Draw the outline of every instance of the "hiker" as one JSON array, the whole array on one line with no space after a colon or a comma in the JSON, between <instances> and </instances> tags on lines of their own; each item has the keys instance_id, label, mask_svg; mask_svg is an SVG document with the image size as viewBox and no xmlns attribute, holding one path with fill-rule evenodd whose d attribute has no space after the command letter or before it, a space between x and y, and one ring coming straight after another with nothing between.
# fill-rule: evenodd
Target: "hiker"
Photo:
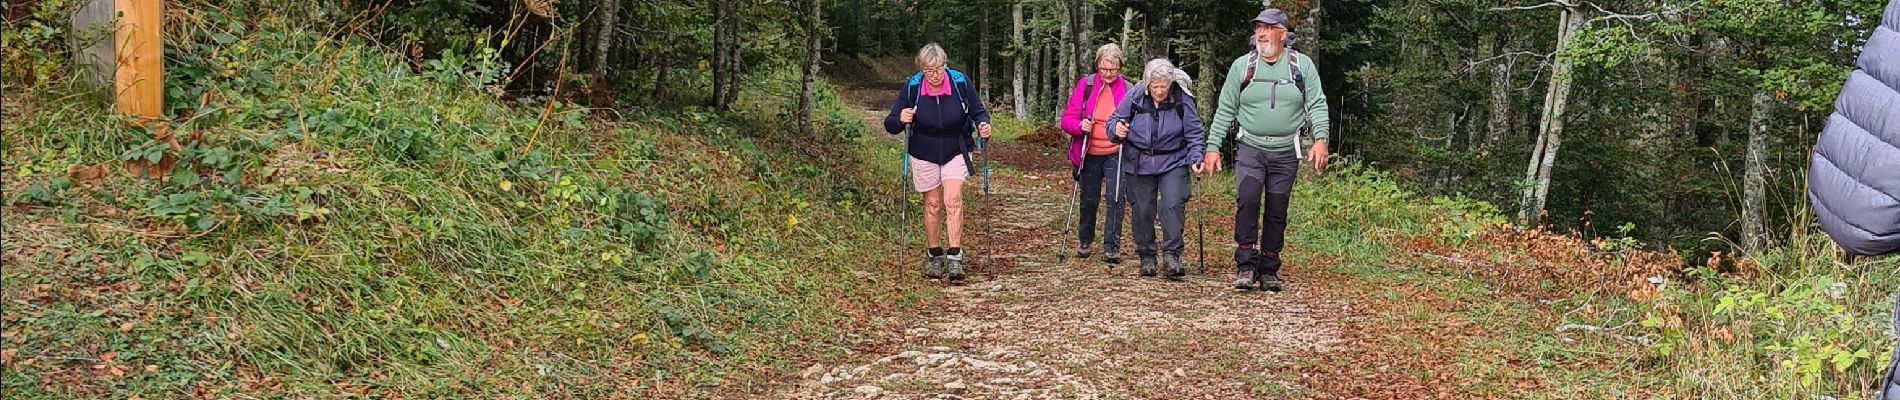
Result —
<instances>
[{"instance_id":1,"label":"hiker","mask_svg":"<svg viewBox=\"0 0 1900 400\"><path fill-rule=\"evenodd\" d=\"M988 114L971 82L960 72L946 67L947 58L942 47L932 42L920 49L914 61L921 72L912 76L901 91L884 123L887 133L898 134L909 128L905 149L914 189L924 196L925 212L923 220L928 254L923 274L928 279L948 278L951 282L963 281L961 238L963 217L962 186L970 171L966 158L975 141L969 135L973 131L986 140L991 134ZM939 237L939 227L947 231L947 238ZM941 247L947 240L948 248Z\"/></svg>"},{"instance_id":2,"label":"hiker","mask_svg":"<svg viewBox=\"0 0 1900 400\"><path fill-rule=\"evenodd\" d=\"M1211 172L1222 168L1220 149L1229 129L1238 126L1236 160L1237 209L1234 232L1237 289L1281 290L1282 253L1291 191L1300 163L1298 133L1309 128L1315 140L1310 150L1315 170L1322 172L1327 163L1329 126L1327 107L1317 68L1309 58L1284 46L1289 30L1287 15L1279 9L1266 9L1252 20L1255 51L1233 60L1221 90L1202 169ZM1264 194L1265 207L1264 223L1260 212Z\"/></svg>"},{"instance_id":3,"label":"hiker","mask_svg":"<svg viewBox=\"0 0 1900 400\"><path fill-rule=\"evenodd\" d=\"M1123 55L1119 45L1111 43L1099 47L1094 58L1095 72L1078 81L1070 96L1061 121L1061 128L1072 137L1068 157L1074 169L1072 175L1078 189L1077 206L1081 209L1077 220L1078 248L1074 257L1086 260L1091 254L1090 247L1095 234L1096 212L1103 199L1104 183L1121 173L1115 157L1121 147L1109 138L1107 120L1127 95L1128 85L1119 73ZM1120 235L1124 213L1124 199L1116 192L1108 191L1106 200L1108 204L1102 231L1103 260L1110 264L1119 264Z\"/></svg>"},{"instance_id":4,"label":"hiker","mask_svg":"<svg viewBox=\"0 0 1900 400\"><path fill-rule=\"evenodd\" d=\"M1205 142L1205 135L1189 88L1190 78L1166 59L1154 59L1145 66L1141 81L1117 107L1107 121L1114 129L1114 142L1121 145L1120 177L1111 190L1126 196L1133 206L1132 231L1136 244L1136 254L1140 259L1140 276L1156 276L1158 254L1166 262L1166 277L1178 281L1185 276L1186 266L1182 259L1185 204L1190 188L1190 169L1198 173ZM1154 229L1158 212L1164 240L1157 250Z\"/></svg>"},{"instance_id":5,"label":"hiker","mask_svg":"<svg viewBox=\"0 0 1900 400\"><path fill-rule=\"evenodd\" d=\"M1900 174L1893 173L1900 164L1900 149L1889 144L1900 142L1900 119L1892 108L1892 100L1900 96L1900 55L1900 0L1888 2L1879 26L1860 50L1855 71L1849 74L1838 96L1834 110L1818 139L1808 173L1808 196L1820 226L1848 255L1850 262L1855 257L1900 254ZM1881 389L1880 400L1900 400L1900 352L1895 352L1888 365ZM1900 315L1896 315L1892 328L1900 335Z\"/></svg>"}]
</instances>

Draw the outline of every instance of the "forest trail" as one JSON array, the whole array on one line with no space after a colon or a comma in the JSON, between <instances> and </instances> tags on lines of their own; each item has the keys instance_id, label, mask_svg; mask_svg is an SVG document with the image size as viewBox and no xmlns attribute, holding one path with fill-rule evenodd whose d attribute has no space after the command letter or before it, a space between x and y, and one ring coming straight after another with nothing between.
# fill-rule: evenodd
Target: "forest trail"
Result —
<instances>
[{"instance_id":1,"label":"forest trail","mask_svg":"<svg viewBox=\"0 0 1900 400\"><path fill-rule=\"evenodd\" d=\"M1070 190L1068 165L1060 153L1013 141L994 144L990 199L984 204L981 179L973 176L966 188L966 239L972 276L965 285L943 287L939 308L893 318L889 331L871 335L875 351L860 352L838 365L806 365L795 383L785 383L780 397L804 399L887 398L1012 399L1207 399L1249 397L1312 396L1301 384L1299 360L1342 347L1341 326L1346 305L1310 288L1304 273L1289 271L1289 289L1283 293L1237 292L1231 286L1232 266L1228 240L1232 217L1223 220L1215 202L1200 195L1191 205L1185 258L1192 268L1198 256L1193 216L1206 217L1208 272L1189 275L1184 283L1137 276L1135 256L1125 253L1122 265L1107 265L1099 257L1057 263L1055 248ZM864 110L866 121L877 133L894 92L847 87L846 99ZM985 222L994 222L993 245L983 242ZM1223 181L1210 178L1196 188L1214 188ZM920 266L904 265L905 276L917 276ZM1133 242L1124 235L1124 251L1132 254ZM888 268L889 260L876 260L871 268ZM919 208L912 207L912 224Z\"/></svg>"}]
</instances>

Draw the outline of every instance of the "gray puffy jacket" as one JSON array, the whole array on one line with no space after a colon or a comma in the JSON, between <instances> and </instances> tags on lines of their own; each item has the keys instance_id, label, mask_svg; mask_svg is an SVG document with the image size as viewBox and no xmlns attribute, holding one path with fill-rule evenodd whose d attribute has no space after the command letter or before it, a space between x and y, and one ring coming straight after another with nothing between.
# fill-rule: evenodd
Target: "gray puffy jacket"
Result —
<instances>
[{"instance_id":1,"label":"gray puffy jacket","mask_svg":"<svg viewBox=\"0 0 1900 400\"><path fill-rule=\"evenodd\" d=\"M1848 78L1820 137L1808 172L1809 198L1821 226L1835 242L1850 253L1861 255L1882 255L1900 251L1900 0L1887 4L1882 22L1861 50L1855 70ZM1895 367L1900 365L1900 351L1888 366L1881 399L1900 400L1900 375L1896 375ZM1894 322L1895 333L1900 334L1900 315Z\"/></svg>"},{"instance_id":2,"label":"gray puffy jacket","mask_svg":"<svg viewBox=\"0 0 1900 400\"><path fill-rule=\"evenodd\" d=\"M1900 88L1900 47L1900 2L1890 2L1886 9L1886 17L1862 49L1855 70L1848 78L1820 137L1808 172L1809 196L1822 228L1844 249L1858 255L1882 255L1900 250Z\"/></svg>"}]
</instances>

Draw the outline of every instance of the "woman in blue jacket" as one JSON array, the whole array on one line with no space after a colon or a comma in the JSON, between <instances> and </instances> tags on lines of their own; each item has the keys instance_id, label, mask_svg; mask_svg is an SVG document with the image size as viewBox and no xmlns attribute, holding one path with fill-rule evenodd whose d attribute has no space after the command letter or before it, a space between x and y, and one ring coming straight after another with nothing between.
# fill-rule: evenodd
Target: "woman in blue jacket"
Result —
<instances>
[{"instance_id":1,"label":"woman in blue jacket","mask_svg":"<svg viewBox=\"0 0 1900 400\"><path fill-rule=\"evenodd\" d=\"M966 157L975 142L969 135L973 131L986 139L990 136L989 116L973 86L961 72L946 68L947 58L942 48L934 42L924 46L915 58L921 72L912 76L897 98L884 123L887 133L896 134L910 130L906 151L915 190L923 194L926 212L923 219L929 256L924 267L924 277L931 279L946 278L953 282L961 282L965 276L962 265L961 237L963 220L961 189L970 171ZM940 247L939 225L947 231L947 249Z\"/></svg>"},{"instance_id":2,"label":"woman in blue jacket","mask_svg":"<svg viewBox=\"0 0 1900 400\"><path fill-rule=\"evenodd\" d=\"M1189 88L1190 78L1166 59L1156 59L1146 64L1141 85L1134 87L1109 119L1110 125L1115 127L1114 141L1120 145L1120 181L1117 189L1133 204L1132 231L1140 261L1140 276L1157 275L1157 255L1162 257L1168 279L1181 280L1187 268L1182 260L1185 205L1190 189L1190 172L1199 173L1206 138ZM1154 223L1158 212L1164 239L1158 250L1155 243Z\"/></svg>"}]
</instances>

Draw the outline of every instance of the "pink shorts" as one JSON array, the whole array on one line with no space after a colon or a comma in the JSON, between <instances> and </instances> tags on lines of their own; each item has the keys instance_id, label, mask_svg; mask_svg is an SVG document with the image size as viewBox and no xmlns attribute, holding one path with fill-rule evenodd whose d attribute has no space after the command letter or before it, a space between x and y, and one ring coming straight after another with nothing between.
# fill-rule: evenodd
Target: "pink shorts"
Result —
<instances>
[{"instance_id":1,"label":"pink shorts","mask_svg":"<svg viewBox=\"0 0 1900 400\"><path fill-rule=\"evenodd\" d=\"M954 157L944 165L940 165L909 156L913 183L916 191L923 192L934 190L941 186L944 181L954 181L963 182L968 176L968 168L961 155Z\"/></svg>"}]
</instances>

